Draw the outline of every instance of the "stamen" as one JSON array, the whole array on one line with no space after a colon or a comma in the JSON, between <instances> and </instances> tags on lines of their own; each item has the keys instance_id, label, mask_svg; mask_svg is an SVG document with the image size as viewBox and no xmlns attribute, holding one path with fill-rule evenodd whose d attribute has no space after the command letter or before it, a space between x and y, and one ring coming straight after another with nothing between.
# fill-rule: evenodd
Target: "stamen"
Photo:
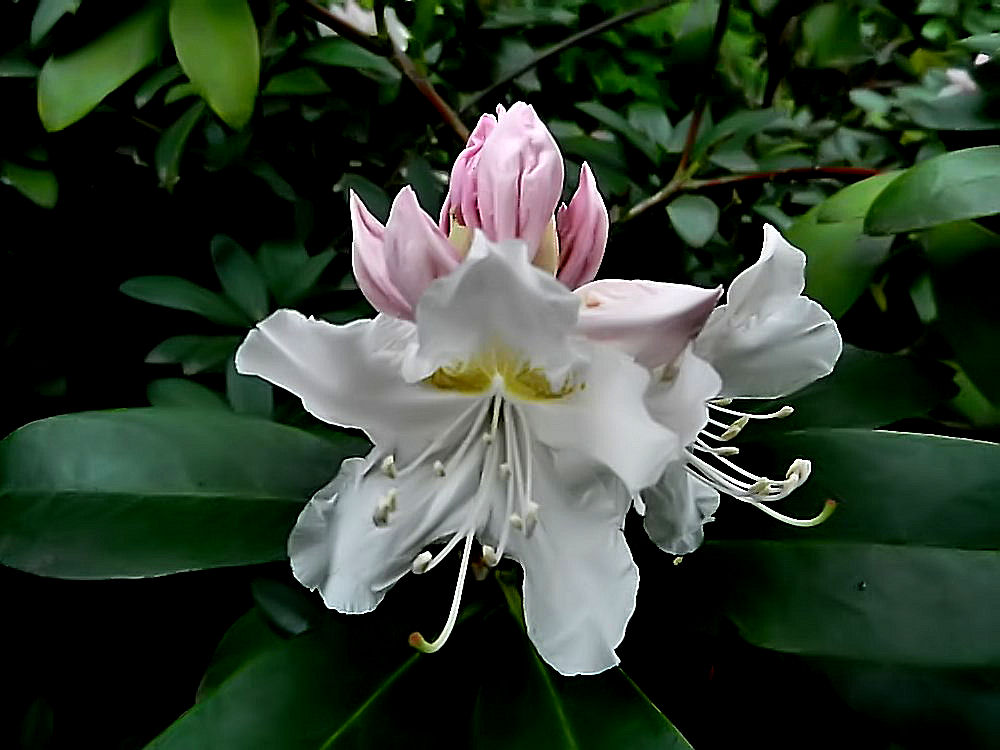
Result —
<instances>
[{"instance_id":1,"label":"stamen","mask_svg":"<svg viewBox=\"0 0 1000 750\"><path fill-rule=\"evenodd\" d=\"M724 397L707 401L707 404L712 405L727 406L733 403L734 399L729 397Z\"/></svg>"},{"instance_id":2,"label":"stamen","mask_svg":"<svg viewBox=\"0 0 1000 750\"><path fill-rule=\"evenodd\" d=\"M439 460L435 460L433 464L433 469L436 475L443 478L446 474L445 465Z\"/></svg>"},{"instance_id":3,"label":"stamen","mask_svg":"<svg viewBox=\"0 0 1000 750\"><path fill-rule=\"evenodd\" d=\"M523 519L524 529L524 533L527 539L531 537L537 524L539 507L537 503L531 501L527 501L525 514Z\"/></svg>"},{"instance_id":4,"label":"stamen","mask_svg":"<svg viewBox=\"0 0 1000 750\"><path fill-rule=\"evenodd\" d=\"M524 530L524 521L520 515L516 513L512 513L509 517L509 522L512 527L519 531Z\"/></svg>"},{"instance_id":5,"label":"stamen","mask_svg":"<svg viewBox=\"0 0 1000 750\"><path fill-rule=\"evenodd\" d=\"M510 478L512 471L509 463L505 462L500 464L499 469L499 473L501 478L505 480Z\"/></svg>"},{"instance_id":6,"label":"stamen","mask_svg":"<svg viewBox=\"0 0 1000 750\"><path fill-rule=\"evenodd\" d=\"M488 402L477 402L463 412L416 457L403 468L396 468L397 476L403 476L413 471L423 464L435 451L439 450L449 442L454 431L462 425L473 412L478 410L478 413L472 420L465 438L462 443L452 456L452 461L457 461L463 456L474 438L478 426L484 418L489 405Z\"/></svg>"},{"instance_id":7,"label":"stamen","mask_svg":"<svg viewBox=\"0 0 1000 750\"><path fill-rule=\"evenodd\" d=\"M837 505L835 500L829 499L825 501L822 511L814 517L809 519L799 519L785 515L774 510L769 506L760 503L750 502L749 504L772 517L789 525L797 527L812 527L818 525L826 520L834 511Z\"/></svg>"},{"instance_id":8,"label":"stamen","mask_svg":"<svg viewBox=\"0 0 1000 750\"><path fill-rule=\"evenodd\" d=\"M780 419L785 418L794 413L794 408L788 404L773 412L762 414L749 413L727 408L720 404L708 402L708 406L720 412L739 417L745 416L751 419L763 420L772 419Z\"/></svg>"},{"instance_id":9,"label":"stamen","mask_svg":"<svg viewBox=\"0 0 1000 750\"><path fill-rule=\"evenodd\" d=\"M499 557L495 549L489 545L483 545L482 550L482 559L485 566L494 567L499 563Z\"/></svg>"},{"instance_id":10,"label":"stamen","mask_svg":"<svg viewBox=\"0 0 1000 750\"><path fill-rule=\"evenodd\" d=\"M457 581L449 614L444 628L439 636L433 641L428 643L419 632L412 633L408 639L411 646L424 653L433 653L439 650L447 640L451 633L457 620L458 612L464 586L474 532L470 530L465 538L465 544Z\"/></svg>"},{"instance_id":11,"label":"stamen","mask_svg":"<svg viewBox=\"0 0 1000 750\"><path fill-rule=\"evenodd\" d=\"M390 478L396 478L396 472L394 456L395 455L391 454L384 458L381 464L381 471Z\"/></svg>"},{"instance_id":12,"label":"stamen","mask_svg":"<svg viewBox=\"0 0 1000 750\"><path fill-rule=\"evenodd\" d=\"M397 504L396 500L398 492L395 488L391 488L386 495L379 499L376 505L376 508L373 514L373 522L378 527L383 527L387 525L389 520L390 514L397 509Z\"/></svg>"},{"instance_id":13,"label":"stamen","mask_svg":"<svg viewBox=\"0 0 1000 750\"><path fill-rule=\"evenodd\" d=\"M412 561L411 566L412 572L416 574L421 574L427 571L428 566L432 558L430 551L423 551Z\"/></svg>"},{"instance_id":14,"label":"stamen","mask_svg":"<svg viewBox=\"0 0 1000 750\"><path fill-rule=\"evenodd\" d=\"M749 416L743 416L734 421L722 434L719 439L724 442L732 439L737 436L742 429L749 423Z\"/></svg>"}]
</instances>

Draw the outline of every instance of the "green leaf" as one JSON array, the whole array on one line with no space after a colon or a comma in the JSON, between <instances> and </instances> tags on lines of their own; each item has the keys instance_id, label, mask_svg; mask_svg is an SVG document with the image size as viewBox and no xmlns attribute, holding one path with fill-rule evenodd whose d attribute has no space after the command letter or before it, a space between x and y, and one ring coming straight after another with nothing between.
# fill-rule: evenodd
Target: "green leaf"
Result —
<instances>
[{"instance_id":1,"label":"green leaf","mask_svg":"<svg viewBox=\"0 0 1000 750\"><path fill-rule=\"evenodd\" d=\"M203 101L198 101L193 105L162 133L155 149L154 159L160 184L170 192L180 179L179 174L180 161L187 141L193 129L203 115L205 106Z\"/></svg>"},{"instance_id":2,"label":"green leaf","mask_svg":"<svg viewBox=\"0 0 1000 750\"><path fill-rule=\"evenodd\" d=\"M311 257L275 287L275 296L282 305L293 305L312 291L324 271L335 256L335 251L328 250Z\"/></svg>"},{"instance_id":3,"label":"green leaf","mask_svg":"<svg viewBox=\"0 0 1000 750\"><path fill-rule=\"evenodd\" d=\"M256 26L246 0L171 0L169 19L170 32L180 65L212 109L225 122L238 131L248 122L253 112L260 71L260 53Z\"/></svg>"},{"instance_id":4,"label":"green leaf","mask_svg":"<svg viewBox=\"0 0 1000 750\"><path fill-rule=\"evenodd\" d=\"M253 160L246 165L250 172L264 181L270 188L275 195L285 200L294 202L298 199L294 189L277 171L272 165L262 160Z\"/></svg>"},{"instance_id":5,"label":"green leaf","mask_svg":"<svg viewBox=\"0 0 1000 750\"><path fill-rule=\"evenodd\" d=\"M256 376L239 374L235 367L234 361L230 360L226 370L226 389L227 399L235 412L266 418L270 418L273 411L273 388L271 384Z\"/></svg>"},{"instance_id":6,"label":"green leaf","mask_svg":"<svg viewBox=\"0 0 1000 750\"><path fill-rule=\"evenodd\" d=\"M788 396L762 403L749 411L772 412L782 405L791 405L796 411L785 419L755 421L740 434L743 439L756 440L776 432L784 432L817 427L882 427L904 418L922 416L954 394L954 370L935 361L921 361L908 357L863 350L846 345L833 373Z\"/></svg>"},{"instance_id":7,"label":"green leaf","mask_svg":"<svg viewBox=\"0 0 1000 750\"><path fill-rule=\"evenodd\" d=\"M360 450L363 441L342 434L338 443L271 422L217 412L154 408L63 415L28 424L0 442L0 563L36 574L66 578L105 578L147 576L284 559L287 536L306 499L335 474L341 459Z\"/></svg>"},{"instance_id":8,"label":"green leaf","mask_svg":"<svg viewBox=\"0 0 1000 750\"><path fill-rule=\"evenodd\" d=\"M696 195L681 195L674 199L667 207L667 213L676 232L685 242L693 247L702 247L713 237L717 229L719 217L719 210L715 203L707 197Z\"/></svg>"},{"instance_id":9,"label":"green leaf","mask_svg":"<svg viewBox=\"0 0 1000 750\"><path fill-rule=\"evenodd\" d=\"M144 107L165 86L171 83L181 76L182 72L179 65L172 65L155 72L140 85L136 92L134 97L135 105L137 109Z\"/></svg>"},{"instance_id":10,"label":"green leaf","mask_svg":"<svg viewBox=\"0 0 1000 750\"><path fill-rule=\"evenodd\" d=\"M661 147L666 149L669 143L673 129L666 113L660 105L646 102L636 102L629 107L628 114L628 122L635 128Z\"/></svg>"},{"instance_id":11,"label":"green leaf","mask_svg":"<svg viewBox=\"0 0 1000 750\"><path fill-rule=\"evenodd\" d=\"M58 184L55 176L51 171L28 168L7 161L0 163L0 183L12 186L27 198L43 208L53 208L57 202L58 194Z\"/></svg>"},{"instance_id":12,"label":"green leaf","mask_svg":"<svg viewBox=\"0 0 1000 750\"><path fill-rule=\"evenodd\" d=\"M327 93L332 90L314 68L303 67L273 76L268 82L263 91L263 95L314 95Z\"/></svg>"},{"instance_id":13,"label":"green leaf","mask_svg":"<svg viewBox=\"0 0 1000 750\"><path fill-rule=\"evenodd\" d=\"M653 164L659 164L661 157L658 147L642 132L632 126L627 119L614 111L597 102L584 102L576 105L577 109L589 115L602 124L621 135L647 157Z\"/></svg>"},{"instance_id":14,"label":"green leaf","mask_svg":"<svg viewBox=\"0 0 1000 750\"><path fill-rule=\"evenodd\" d=\"M958 40L955 44L966 49L974 52L986 54L991 56L1000 51L1000 33L987 33L970 36L964 39Z\"/></svg>"},{"instance_id":15,"label":"green leaf","mask_svg":"<svg viewBox=\"0 0 1000 750\"><path fill-rule=\"evenodd\" d=\"M974 218L1000 213L1000 146L984 146L944 154L919 163L904 172L884 189L873 202L865 219L864 228L868 234L890 234L925 228L956 220Z\"/></svg>"},{"instance_id":16,"label":"green leaf","mask_svg":"<svg viewBox=\"0 0 1000 750\"><path fill-rule=\"evenodd\" d=\"M214 322L229 326L244 327L254 323L223 297L185 279L172 276L143 276L128 280L119 287L122 292L134 298L157 305L193 312Z\"/></svg>"},{"instance_id":17,"label":"green leaf","mask_svg":"<svg viewBox=\"0 0 1000 750\"><path fill-rule=\"evenodd\" d=\"M19 50L0 56L0 79L7 78L36 78L39 74L39 67L23 56Z\"/></svg>"},{"instance_id":18,"label":"green leaf","mask_svg":"<svg viewBox=\"0 0 1000 750\"><path fill-rule=\"evenodd\" d=\"M368 51L344 39L334 37L322 39L306 49L301 56L303 60L323 65L352 68L384 83L395 83L401 80L402 73L386 59Z\"/></svg>"},{"instance_id":19,"label":"green leaf","mask_svg":"<svg viewBox=\"0 0 1000 750\"><path fill-rule=\"evenodd\" d=\"M804 251L808 259L806 267L806 293L821 303L836 319L844 314L867 288L876 270L885 260L893 241L893 237L874 237L864 234L863 219L870 205L896 176L896 172L872 177L844 188L797 219L785 233L786 239Z\"/></svg>"},{"instance_id":20,"label":"green leaf","mask_svg":"<svg viewBox=\"0 0 1000 750\"><path fill-rule=\"evenodd\" d=\"M938 315L939 324L963 369L985 396L1000 407L1000 358L996 353L997 332L1000 328L1000 315L995 300L996 279L1000 273L1000 236L971 221L941 225L922 234L921 241L931 265L930 274Z\"/></svg>"},{"instance_id":21,"label":"green leaf","mask_svg":"<svg viewBox=\"0 0 1000 750\"><path fill-rule=\"evenodd\" d=\"M313 594L294 581L294 587L269 578L261 578L253 581L251 588L254 600L262 616L276 631L288 636L302 634L320 622L325 614L326 610Z\"/></svg>"},{"instance_id":22,"label":"green leaf","mask_svg":"<svg viewBox=\"0 0 1000 750\"><path fill-rule=\"evenodd\" d=\"M831 67L844 68L872 57L861 37L859 10L846 2L836 1L813 6L802 20L803 47L814 66L824 68Z\"/></svg>"},{"instance_id":23,"label":"green leaf","mask_svg":"<svg viewBox=\"0 0 1000 750\"><path fill-rule=\"evenodd\" d=\"M363 176L353 173L345 172L335 186L335 190L343 193L346 200L348 191L352 190L357 193L359 197L371 213L383 223L387 220L390 206L390 200L383 189Z\"/></svg>"},{"instance_id":24,"label":"green leaf","mask_svg":"<svg viewBox=\"0 0 1000 750\"><path fill-rule=\"evenodd\" d=\"M152 405L158 407L173 407L202 409L229 410L229 406L218 394L202 385L193 381L181 378L165 378L152 381L147 388L147 397Z\"/></svg>"},{"instance_id":25,"label":"green leaf","mask_svg":"<svg viewBox=\"0 0 1000 750\"><path fill-rule=\"evenodd\" d=\"M166 339L154 348L146 357L145 361L152 364L181 363L184 374L191 375L213 368L223 363L233 352L241 339L236 336L216 336L182 335Z\"/></svg>"},{"instance_id":26,"label":"green leaf","mask_svg":"<svg viewBox=\"0 0 1000 750\"><path fill-rule=\"evenodd\" d=\"M200 95L197 89L192 82L183 82L178 84L174 85L169 88L164 96L164 104L168 105L186 98L194 97Z\"/></svg>"},{"instance_id":27,"label":"green leaf","mask_svg":"<svg viewBox=\"0 0 1000 750\"><path fill-rule=\"evenodd\" d=\"M795 542L731 542L712 544L712 561L725 587L721 592L727 612L747 640L760 647L804 655L845 657L882 663L957 667L1000 666L1000 641L995 636L1000 626L1000 552L892 545L799 541Z\"/></svg>"},{"instance_id":28,"label":"green leaf","mask_svg":"<svg viewBox=\"0 0 1000 750\"><path fill-rule=\"evenodd\" d=\"M270 650L279 647L284 643L284 639L272 631L258 609L253 609L238 620L225 634L213 653L211 661L197 690L196 701L201 702L213 693L240 668L253 659Z\"/></svg>"},{"instance_id":29,"label":"green leaf","mask_svg":"<svg viewBox=\"0 0 1000 750\"><path fill-rule=\"evenodd\" d=\"M211 251L214 267L226 294L254 321L259 321L267 315L268 311L267 289L263 275L251 256L233 240L223 235L215 235L211 242Z\"/></svg>"},{"instance_id":30,"label":"green leaf","mask_svg":"<svg viewBox=\"0 0 1000 750\"><path fill-rule=\"evenodd\" d=\"M154 60L165 43L164 12L162 3L154 1L93 41L78 49L63 56L49 58L40 72L38 82L38 110L44 127L49 131L58 131L72 124L90 112L106 96Z\"/></svg>"},{"instance_id":31,"label":"green leaf","mask_svg":"<svg viewBox=\"0 0 1000 750\"><path fill-rule=\"evenodd\" d=\"M269 289L278 297L277 289L298 269L310 259L305 247L299 242L271 241L262 243L258 250L257 258ZM283 300L279 299L280 304L286 304Z\"/></svg>"},{"instance_id":32,"label":"green leaf","mask_svg":"<svg viewBox=\"0 0 1000 750\"><path fill-rule=\"evenodd\" d=\"M32 19L29 39L32 46L37 46L42 39L66 13L76 14L83 0L40 0L38 6Z\"/></svg>"}]
</instances>

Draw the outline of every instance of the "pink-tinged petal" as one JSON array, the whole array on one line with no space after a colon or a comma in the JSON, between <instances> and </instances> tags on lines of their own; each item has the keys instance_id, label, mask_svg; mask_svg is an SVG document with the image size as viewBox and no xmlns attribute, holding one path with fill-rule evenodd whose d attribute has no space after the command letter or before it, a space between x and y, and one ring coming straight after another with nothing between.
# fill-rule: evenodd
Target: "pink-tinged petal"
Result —
<instances>
[{"instance_id":1,"label":"pink-tinged petal","mask_svg":"<svg viewBox=\"0 0 1000 750\"><path fill-rule=\"evenodd\" d=\"M519 101L499 116L498 123L480 150L475 175L479 228L483 229L489 239L496 242L517 239L524 241L530 249L532 257L542 240L546 227L553 217L561 192L564 174L562 157L553 137L529 105ZM463 204L464 223L473 227L469 213Z\"/></svg>"},{"instance_id":2,"label":"pink-tinged petal","mask_svg":"<svg viewBox=\"0 0 1000 750\"><path fill-rule=\"evenodd\" d=\"M350 191L350 207L353 233L352 252L352 266L359 288L372 306L381 312L402 319L413 320L414 314L413 306L407 301L393 283L388 270L384 253L385 228L367 209L355 193Z\"/></svg>"},{"instance_id":3,"label":"pink-tinged petal","mask_svg":"<svg viewBox=\"0 0 1000 750\"><path fill-rule=\"evenodd\" d=\"M608 237L609 219L607 210L589 165L585 161L581 168L578 187L568 207L561 207L557 213L556 224L559 239L560 263L557 278L570 288L574 289L594 279L602 261Z\"/></svg>"},{"instance_id":4,"label":"pink-tinged petal","mask_svg":"<svg viewBox=\"0 0 1000 750\"><path fill-rule=\"evenodd\" d=\"M650 368L673 362L702 328L722 294L722 288L707 289L686 285L647 281L597 280L580 287L576 291L582 302L577 329L591 339L608 343L634 357L637 362Z\"/></svg>"},{"instance_id":5,"label":"pink-tinged petal","mask_svg":"<svg viewBox=\"0 0 1000 750\"><path fill-rule=\"evenodd\" d=\"M457 158L452 168L448 193L443 204L439 220L439 227L443 233L448 234L450 229L452 215L462 225L476 228L480 226L476 201L477 194L476 181L476 173L481 149L489 136L497 126L497 119L493 115L483 114L471 134L464 149Z\"/></svg>"},{"instance_id":6,"label":"pink-tinged petal","mask_svg":"<svg viewBox=\"0 0 1000 750\"><path fill-rule=\"evenodd\" d=\"M459 256L446 237L439 230L432 218L420 208L415 192L407 185L398 194L393 203L384 233L384 257L388 278L411 309L415 308L424 291L432 281L451 272L460 262Z\"/></svg>"}]
</instances>

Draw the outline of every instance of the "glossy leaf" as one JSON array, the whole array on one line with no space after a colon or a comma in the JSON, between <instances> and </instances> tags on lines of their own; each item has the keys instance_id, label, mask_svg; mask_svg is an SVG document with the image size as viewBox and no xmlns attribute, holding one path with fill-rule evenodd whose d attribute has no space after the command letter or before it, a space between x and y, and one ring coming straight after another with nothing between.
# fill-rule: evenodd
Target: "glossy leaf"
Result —
<instances>
[{"instance_id":1,"label":"glossy leaf","mask_svg":"<svg viewBox=\"0 0 1000 750\"><path fill-rule=\"evenodd\" d=\"M196 701L201 702L213 693L242 666L254 658L269 650L280 647L285 641L270 628L258 609L255 608L240 618L225 634L213 654L208 668L203 676L196 695Z\"/></svg>"},{"instance_id":2,"label":"glossy leaf","mask_svg":"<svg viewBox=\"0 0 1000 750\"><path fill-rule=\"evenodd\" d=\"M0 167L0 183L10 185L27 198L43 208L54 208L58 197L58 185L56 177L51 171L29 168L10 162L1 162Z\"/></svg>"},{"instance_id":3,"label":"glossy leaf","mask_svg":"<svg viewBox=\"0 0 1000 750\"><path fill-rule=\"evenodd\" d=\"M155 72L144 81L136 91L134 98L136 108L142 108L153 99L158 92L181 76L182 72L179 65L172 65Z\"/></svg>"},{"instance_id":4,"label":"glossy leaf","mask_svg":"<svg viewBox=\"0 0 1000 750\"><path fill-rule=\"evenodd\" d=\"M846 657L885 663L955 667L1000 666L1000 641L994 637L1000 626L1000 552L992 551L838 542L720 542L712 545L712 560L725 587L720 593L726 610L747 640L760 647L806 655Z\"/></svg>"},{"instance_id":5,"label":"glossy leaf","mask_svg":"<svg viewBox=\"0 0 1000 750\"><path fill-rule=\"evenodd\" d=\"M226 294L255 322L264 318L268 312L267 290L263 275L250 255L243 248L230 238L223 235L216 235L211 242L211 251L214 267Z\"/></svg>"},{"instance_id":6,"label":"glossy leaf","mask_svg":"<svg viewBox=\"0 0 1000 750\"><path fill-rule=\"evenodd\" d=\"M996 303L996 280L1000 271L1000 236L973 222L957 222L936 227L924 233L921 239L931 264L930 276L940 325L963 369L981 391L996 405L1000 405L1000 358L996 353L997 333L1000 328L1000 315Z\"/></svg>"},{"instance_id":7,"label":"glossy leaf","mask_svg":"<svg viewBox=\"0 0 1000 750\"><path fill-rule=\"evenodd\" d=\"M694 247L703 247L712 237L716 233L719 217L719 210L717 205L707 197L696 195L681 195L673 200L667 207L667 213L676 232L686 243Z\"/></svg>"},{"instance_id":8,"label":"glossy leaf","mask_svg":"<svg viewBox=\"0 0 1000 750\"><path fill-rule=\"evenodd\" d=\"M353 44L346 39L336 38L327 38L317 42L306 49L302 54L303 59L316 64L353 68L384 82L398 82L403 74L386 59Z\"/></svg>"},{"instance_id":9,"label":"glossy leaf","mask_svg":"<svg viewBox=\"0 0 1000 750\"><path fill-rule=\"evenodd\" d=\"M270 418L273 410L273 386L268 382L256 376L248 375L243 375L237 372L231 359L226 370L226 396L234 412L266 418Z\"/></svg>"},{"instance_id":10,"label":"glossy leaf","mask_svg":"<svg viewBox=\"0 0 1000 750\"><path fill-rule=\"evenodd\" d=\"M333 250L328 250L311 257L287 277L277 284L275 291L276 298L284 305L292 305L304 297L314 288L324 271L336 255Z\"/></svg>"},{"instance_id":11,"label":"glossy leaf","mask_svg":"<svg viewBox=\"0 0 1000 750\"><path fill-rule=\"evenodd\" d=\"M327 93L332 90L314 68L305 67L289 71L273 76L268 82L263 91L263 95L314 95Z\"/></svg>"},{"instance_id":12,"label":"glossy leaf","mask_svg":"<svg viewBox=\"0 0 1000 750\"><path fill-rule=\"evenodd\" d=\"M80 48L62 56L49 58L40 72L38 82L38 110L43 124L48 131L58 131L74 123L92 110L106 96L154 60L165 43L165 14L163 4L155 0L101 36Z\"/></svg>"},{"instance_id":13,"label":"glossy leaf","mask_svg":"<svg viewBox=\"0 0 1000 750\"><path fill-rule=\"evenodd\" d=\"M246 0L171 0L169 19L170 32L180 65L214 112L233 129L241 129L249 120L253 112L257 92L260 68L260 53L256 26Z\"/></svg>"},{"instance_id":14,"label":"glossy leaf","mask_svg":"<svg viewBox=\"0 0 1000 750\"><path fill-rule=\"evenodd\" d=\"M253 322L223 297L182 278L170 276L143 276L131 279L123 283L119 289L127 295L146 302L196 313L214 322L229 326L244 327Z\"/></svg>"},{"instance_id":15,"label":"glossy leaf","mask_svg":"<svg viewBox=\"0 0 1000 750\"><path fill-rule=\"evenodd\" d=\"M654 164L659 164L661 158L659 150L646 134L634 127L628 120L618 113L597 102L585 102L576 105L577 108L620 135L639 150Z\"/></svg>"},{"instance_id":16,"label":"glossy leaf","mask_svg":"<svg viewBox=\"0 0 1000 750\"><path fill-rule=\"evenodd\" d=\"M915 230L957 220L974 218L1000 213L1000 146L985 146L943 154L919 163L904 172L887 186L873 202L865 219L864 228L868 234L889 234Z\"/></svg>"},{"instance_id":17,"label":"glossy leaf","mask_svg":"<svg viewBox=\"0 0 1000 750\"><path fill-rule=\"evenodd\" d=\"M152 364L181 363L184 374L190 375L214 368L223 363L233 352L241 339L236 336L212 336L182 335L166 339L154 348L146 357L145 361Z\"/></svg>"},{"instance_id":18,"label":"glossy leaf","mask_svg":"<svg viewBox=\"0 0 1000 750\"><path fill-rule=\"evenodd\" d=\"M667 149L673 129L666 113L660 105L644 102L638 102L629 107L628 114L628 122L635 128L660 146Z\"/></svg>"},{"instance_id":19,"label":"glossy leaf","mask_svg":"<svg viewBox=\"0 0 1000 750\"><path fill-rule=\"evenodd\" d=\"M179 179L179 166L188 139L193 129L203 115L205 107L203 101L198 101L193 105L162 133L156 147L154 158L160 185L171 191Z\"/></svg>"},{"instance_id":20,"label":"glossy leaf","mask_svg":"<svg viewBox=\"0 0 1000 750\"><path fill-rule=\"evenodd\" d=\"M344 435L336 443L290 427L219 412L153 408L63 415L28 424L0 442L0 563L36 574L66 578L107 578L149 576L221 566L242 565L284 559L287 535L307 498L335 474L343 457L362 451L364 442Z\"/></svg>"},{"instance_id":21,"label":"glossy leaf","mask_svg":"<svg viewBox=\"0 0 1000 750\"><path fill-rule=\"evenodd\" d=\"M158 407L172 407L229 411L228 405L218 394L202 385L193 381L181 378L163 378L151 382L147 388L147 397L152 405Z\"/></svg>"},{"instance_id":22,"label":"glossy leaf","mask_svg":"<svg viewBox=\"0 0 1000 750\"><path fill-rule=\"evenodd\" d=\"M83 0L40 0L38 6L32 19L29 39L32 46L36 46L42 39L66 13L76 14Z\"/></svg>"}]
</instances>

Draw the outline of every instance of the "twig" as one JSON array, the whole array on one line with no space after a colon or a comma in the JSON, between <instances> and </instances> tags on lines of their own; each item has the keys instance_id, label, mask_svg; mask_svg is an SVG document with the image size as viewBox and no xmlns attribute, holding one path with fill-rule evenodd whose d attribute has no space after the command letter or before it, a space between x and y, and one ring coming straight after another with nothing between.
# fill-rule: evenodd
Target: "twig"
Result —
<instances>
[{"instance_id":1,"label":"twig","mask_svg":"<svg viewBox=\"0 0 1000 750\"><path fill-rule=\"evenodd\" d=\"M414 86L430 103L463 143L468 139L470 132L454 109L443 99L426 76L420 73L410 57L395 45L387 35L384 37L367 35L311 0L296 0L304 14L336 32L340 36L372 53L388 59Z\"/></svg>"},{"instance_id":2,"label":"twig","mask_svg":"<svg viewBox=\"0 0 1000 750\"><path fill-rule=\"evenodd\" d=\"M586 39L645 15L655 12L673 3L675 0L657 0L650 4L621 13L580 31L543 50L515 69L503 75L488 87L477 93L459 111L464 114L480 101L494 93L550 57L558 54Z\"/></svg>"},{"instance_id":3,"label":"twig","mask_svg":"<svg viewBox=\"0 0 1000 750\"><path fill-rule=\"evenodd\" d=\"M701 180L682 179L672 180L663 189L632 207L626 214L625 220L629 220L678 193L695 191L735 183L778 178L814 178L835 177L839 178L850 177L866 178L879 174L879 170L861 167L837 167L797 167L752 173L731 175Z\"/></svg>"}]
</instances>

